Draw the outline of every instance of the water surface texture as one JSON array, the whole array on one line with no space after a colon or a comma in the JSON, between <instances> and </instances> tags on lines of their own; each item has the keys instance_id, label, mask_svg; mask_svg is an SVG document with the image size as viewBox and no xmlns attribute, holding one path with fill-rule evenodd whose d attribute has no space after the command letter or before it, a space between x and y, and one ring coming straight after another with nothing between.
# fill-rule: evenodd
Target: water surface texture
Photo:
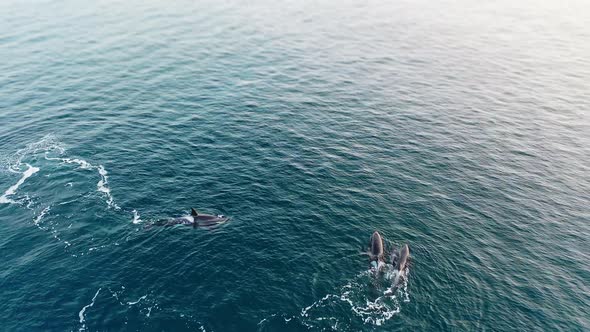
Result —
<instances>
[{"instance_id":1,"label":"water surface texture","mask_svg":"<svg viewBox=\"0 0 590 332\"><path fill-rule=\"evenodd\" d=\"M424 1L128 1L2 1L0 10L0 323L5 331L377 331L586 331L590 330L590 6L586 1ZM410 244L412 255L407 281L388 296L392 275L372 279L365 251L372 231L379 230L390 245ZM230 215L231 221L214 228L145 227L158 220L188 215L191 206L205 213Z\"/></svg>"}]
</instances>

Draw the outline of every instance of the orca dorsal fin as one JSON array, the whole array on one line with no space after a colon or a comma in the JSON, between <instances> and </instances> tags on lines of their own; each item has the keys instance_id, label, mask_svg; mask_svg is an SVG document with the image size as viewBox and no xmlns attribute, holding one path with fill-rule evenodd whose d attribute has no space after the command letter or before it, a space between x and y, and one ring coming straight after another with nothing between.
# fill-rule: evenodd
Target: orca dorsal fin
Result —
<instances>
[{"instance_id":1,"label":"orca dorsal fin","mask_svg":"<svg viewBox=\"0 0 590 332\"><path fill-rule=\"evenodd\" d=\"M198 212L193 208L191 208L191 216L196 217L198 216Z\"/></svg>"}]
</instances>

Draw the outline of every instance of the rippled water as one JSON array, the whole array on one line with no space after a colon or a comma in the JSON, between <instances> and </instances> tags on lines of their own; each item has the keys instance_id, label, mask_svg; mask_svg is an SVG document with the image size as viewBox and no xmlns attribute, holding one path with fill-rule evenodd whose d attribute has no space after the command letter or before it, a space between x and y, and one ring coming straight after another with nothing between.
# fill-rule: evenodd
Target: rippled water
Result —
<instances>
[{"instance_id":1,"label":"rippled water","mask_svg":"<svg viewBox=\"0 0 590 332\"><path fill-rule=\"evenodd\" d=\"M0 272L0 320L5 331L203 330L207 331L536 330L582 331L590 329L590 98L590 6L583 1L415 1L171 2L151 1L12 1L0 3ZM379 230L390 244L409 243L413 255L406 282L391 294L392 271L374 280L364 251L373 230ZM152 221L186 215L190 208L232 216L230 222L209 230L183 226L146 228Z\"/></svg>"}]
</instances>

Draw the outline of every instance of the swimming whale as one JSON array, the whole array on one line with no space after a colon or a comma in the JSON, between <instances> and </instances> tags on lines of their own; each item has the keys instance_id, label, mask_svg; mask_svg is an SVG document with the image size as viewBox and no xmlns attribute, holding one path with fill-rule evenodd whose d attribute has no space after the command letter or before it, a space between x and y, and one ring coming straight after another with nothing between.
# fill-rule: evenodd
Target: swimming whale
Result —
<instances>
[{"instance_id":1,"label":"swimming whale","mask_svg":"<svg viewBox=\"0 0 590 332\"><path fill-rule=\"evenodd\" d=\"M193 208L191 208L191 215L178 218L171 219L159 221L154 223L153 225L160 226L172 226L181 224L184 225L193 226L194 228L199 227L209 227L217 225L226 222L230 218L223 215L216 215L200 214Z\"/></svg>"},{"instance_id":2,"label":"swimming whale","mask_svg":"<svg viewBox=\"0 0 590 332\"><path fill-rule=\"evenodd\" d=\"M199 214L195 209L191 208L191 215L193 218L193 227L204 227L213 226L222 223L226 222L230 218L221 214L217 215Z\"/></svg>"},{"instance_id":3,"label":"swimming whale","mask_svg":"<svg viewBox=\"0 0 590 332\"><path fill-rule=\"evenodd\" d=\"M394 268L395 276L394 280L393 280L391 292L395 291L400 285L400 281L406 278L406 274L405 272L408 266L410 254L409 248L407 244L404 244L398 252L395 248L392 249L391 258L391 263Z\"/></svg>"},{"instance_id":4,"label":"swimming whale","mask_svg":"<svg viewBox=\"0 0 590 332\"><path fill-rule=\"evenodd\" d=\"M378 268L384 261L384 245L383 240L380 234L376 230L372 235L370 239L370 253L369 251L371 265L375 268Z\"/></svg>"},{"instance_id":5,"label":"swimming whale","mask_svg":"<svg viewBox=\"0 0 590 332\"><path fill-rule=\"evenodd\" d=\"M409 248L407 244L404 244L400 250L398 255L396 257L396 262L391 261L396 270L401 272L405 270L407 268L410 255L410 253Z\"/></svg>"}]
</instances>

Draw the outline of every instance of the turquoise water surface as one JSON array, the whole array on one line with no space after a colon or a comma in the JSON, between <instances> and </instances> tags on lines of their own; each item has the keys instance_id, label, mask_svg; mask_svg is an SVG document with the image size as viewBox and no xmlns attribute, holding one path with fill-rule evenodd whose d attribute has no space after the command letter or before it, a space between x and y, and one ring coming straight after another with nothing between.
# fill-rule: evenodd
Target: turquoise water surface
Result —
<instances>
[{"instance_id":1,"label":"turquoise water surface","mask_svg":"<svg viewBox=\"0 0 590 332\"><path fill-rule=\"evenodd\" d=\"M0 331L589 331L590 325L590 6L586 1L405 1L128 1L6 1L0 5ZM372 231L379 230L390 246L409 243L412 256L406 282L391 292L392 274L373 278L365 252ZM214 228L146 227L157 220L188 215L191 206L205 213L229 215L230 221Z\"/></svg>"}]
</instances>

